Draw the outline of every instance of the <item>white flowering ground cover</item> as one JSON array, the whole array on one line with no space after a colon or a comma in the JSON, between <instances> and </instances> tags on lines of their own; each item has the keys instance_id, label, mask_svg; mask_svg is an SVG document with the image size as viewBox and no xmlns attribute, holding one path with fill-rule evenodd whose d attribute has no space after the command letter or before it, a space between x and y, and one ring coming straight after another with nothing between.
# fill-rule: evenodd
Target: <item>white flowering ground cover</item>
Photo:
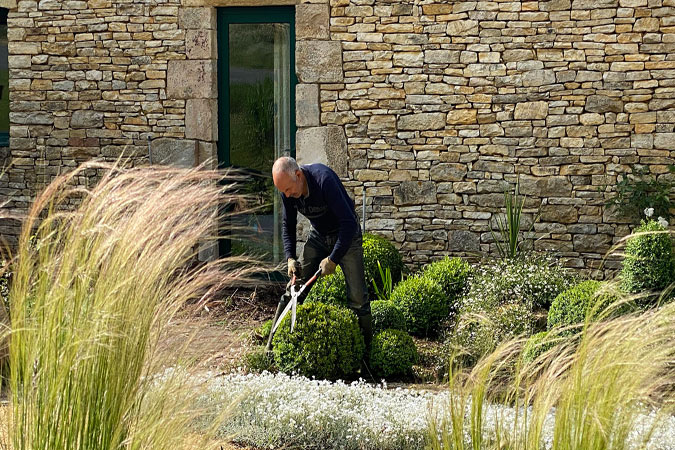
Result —
<instances>
[{"instance_id":1,"label":"white flowering ground cover","mask_svg":"<svg viewBox=\"0 0 675 450\"><path fill-rule=\"evenodd\" d=\"M210 407L225 407L235 402L236 406L220 430L222 436L233 437L234 441L261 448L310 448L333 449L423 449L428 439L428 424L432 414L439 419L446 413L448 392L432 392L398 388L390 390L385 384L371 385L361 381L351 383L322 381L281 374L251 374L234 373L210 379L208 401ZM659 419L660 424L653 434L646 450L675 450L675 417L669 416ZM488 406L485 416L485 430L489 436L497 421L508 429L515 416L515 409L503 406ZM656 417L655 413L640 416L632 437L637 447ZM545 423L545 439L541 448L550 449L554 418L551 413Z\"/></svg>"}]
</instances>

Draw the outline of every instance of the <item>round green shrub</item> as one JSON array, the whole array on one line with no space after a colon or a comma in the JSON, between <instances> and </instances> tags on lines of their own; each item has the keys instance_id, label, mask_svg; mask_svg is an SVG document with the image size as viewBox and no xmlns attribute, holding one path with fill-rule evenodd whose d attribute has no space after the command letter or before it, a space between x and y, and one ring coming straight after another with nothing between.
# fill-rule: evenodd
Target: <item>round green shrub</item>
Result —
<instances>
[{"instance_id":1,"label":"round green shrub","mask_svg":"<svg viewBox=\"0 0 675 450\"><path fill-rule=\"evenodd\" d=\"M618 300L616 296L608 290L608 284L598 281L592 280L588 280L580 283L559 294L554 300L548 313L547 322L547 328L550 330L556 327L564 327L584 323L588 315L592 313L596 315L600 313L613 303Z\"/></svg>"},{"instance_id":2,"label":"round green shrub","mask_svg":"<svg viewBox=\"0 0 675 450\"><path fill-rule=\"evenodd\" d=\"M394 329L405 330L406 325L404 316L392 301L381 300L371 301L372 323L374 335L375 334L386 329Z\"/></svg>"},{"instance_id":3,"label":"round green shrub","mask_svg":"<svg viewBox=\"0 0 675 450\"><path fill-rule=\"evenodd\" d=\"M311 288L305 300L307 302L319 302L327 304L333 304L343 306L348 306L348 298L344 274L338 265L334 274L319 277L315 283Z\"/></svg>"},{"instance_id":4,"label":"round green shrub","mask_svg":"<svg viewBox=\"0 0 675 450\"><path fill-rule=\"evenodd\" d=\"M549 339L548 340L549 331L543 331L531 336L525 344L523 349L522 356L524 363L530 363L534 361L539 357L555 346L555 342Z\"/></svg>"},{"instance_id":5,"label":"round green shrub","mask_svg":"<svg viewBox=\"0 0 675 450\"><path fill-rule=\"evenodd\" d=\"M403 268L403 260L401 255L394 245L385 238L371 233L365 233L363 236L363 257L365 276L371 298L373 297L374 291L372 284L373 280L381 290L383 284L378 265L378 260L383 271L389 268L392 276L392 281L394 285L401 279L401 275Z\"/></svg>"},{"instance_id":6,"label":"round green shrub","mask_svg":"<svg viewBox=\"0 0 675 450\"><path fill-rule=\"evenodd\" d=\"M434 335L438 330L440 322L448 317L449 309L447 298L439 284L427 278L420 276L414 276L406 279L398 284L394 289L391 296L391 300L399 309L405 318L407 331L414 335L421 336Z\"/></svg>"},{"instance_id":7,"label":"round green shrub","mask_svg":"<svg viewBox=\"0 0 675 450\"><path fill-rule=\"evenodd\" d=\"M650 233L648 234L640 234L629 238L626 244L625 255L621 270L622 287L626 292L633 293L662 290L675 280L675 263L673 257L673 245L670 235L664 227L656 221L650 220L636 229L634 233Z\"/></svg>"},{"instance_id":8,"label":"round green shrub","mask_svg":"<svg viewBox=\"0 0 675 450\"><path fill-rule=\"evenodd\" d=\"M460 306L460 298L466 292L468 285L468 280L471 273L471 266L465 261L460 258L452 258L447 257L423 267L422 276L431 279L439 284L448 298L448 302L451 314L456 314Z\"/></svg>"},{"instance_id":9,"label":"round green shrub","mask_svg":"<svg viewBox=\"0 0 675 450\"><path fill-rule=\"evenodd\" d=\"M371 359L371 367L373 371L377 376L388 377L398 375L406 375L410 373L413 365L417 359L417 352L415 344L413 340L409 334L402 330L388 329L380 332L375 335L372 342Z\"/></svg>"},{"instance_id":10,"label":"round green shrub","mask_svg":"<svg viewBox=\"0 0 675 450\"><path fill-rule=\"evenodd\" d=\"M334 379L351 375L359 368L365 349L363 337L360 331L356 315L349 309L335 305L324 304L319 302L311 302L298 306L294 332L290 333L290 314L285 317L273 337L273 350L275 363L279 370L288 373L296 372L305 376L326 379Z\"/></svg>"}]
</instances>

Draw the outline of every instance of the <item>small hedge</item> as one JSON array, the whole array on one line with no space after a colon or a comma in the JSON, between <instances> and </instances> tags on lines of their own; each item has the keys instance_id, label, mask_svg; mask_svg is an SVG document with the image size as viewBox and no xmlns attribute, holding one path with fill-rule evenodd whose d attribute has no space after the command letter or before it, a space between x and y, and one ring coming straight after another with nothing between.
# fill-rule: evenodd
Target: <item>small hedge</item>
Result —
<instances>
[{"instance_id":1,"label":"small hedge","mask_svg":"<svg viewBox=\"0 0 675 450\"><path fill-rule=\"evenodd\" d=\"M285 317L275 333L272 343L275 363L280 371L288 373L296 372L304 376L328 379L335 379L352 375L359 368L365 349L363 337L360 331L356 315L349 309L335 305L330 305L317 302L311 302L298 306L296 323L294 331L290 333L290 314Z\"/></svg>"},{"instance_id":2,"label":"small hedge","mask_svg":"<svg viewBox=\"0 0 675 450\"><path fill-rule=\"evenodd\" d=\"M411 373L412 365L417 361L417 351L413 340L407 332L401 330L387 329L375 335L372 342L371 359L371 367L374 373L378 376L387 377L401 375L407 375Z\"/></svg>"},{"instance_id":3,"label":"small hedge","mask_svg":"<svg viewBox=\"0 0 675 450\"><path fill-rule=\"evenodd\" d=\"M333 304L347 307L348 303L348 298L344 274L338 265L334 274L319 277L309 292L305 300L307 302L319 302L327 304Z\"/></svg>"},{"instance_id":4,"label":"small hedge","mask_svg":"<svg viewBox=\"0 0 675 450\"><path fill-rule=\"evenodd\" d=\"M448 298L448 302L450 313L454 315L459 311L461 296L465 294L468 286L468 280L471 273L471 266L465 261L459 258L452 258L446 257L443 259L432 263L424 267L422 272L422 276L431 279L439 284Z\"/></svg>"},{"instance_id":5,"label":"small hedge","mask_svg":"<svg viewBox=\"0 0 675 450\"><path fill-rule=\"evenodd\" d=\"M399 283L394 289L391 296L391 300L401 311L405 319L407 331L414 335L421 336L433 335L438 331L440 322L448 317L449 309L447 298L439 284L427 278L420 276L413 276Z\"/></svg>"},{"instance_id":6,"label":"small hedge","mask_svg":"<svg viewBox=\"0 0 675 450\"><path fill-rule=\"evenodd\" d=\"M656 221L650 220L636 229L634 233L646 233L629 238L626 244L625 255L621 270L622 287L626 292L633 293L662 290L675 280L675 263L673 258L672 241L670 235L664 227Z\"/></svg>"},{"instance_id":7,"label":"small hedge","mask_svg":"<svg viewBox=\"0 0 675 450\"><path fill-rule=\"evenodd\" d=\"M530 337L524 346L522 354L523 361L526 363L530 363L535 361L539 357L555 346L555 342L549 340L549 331L542 331Z\"/></svg>"},{"instance_id":8,"label":"small hedge","mask_svg":"<svg viewBox=\"0 0 675 450\"><path fill-rule=\"evenodd\" d=\"M372 321L373 327L373 333L375 334L386 329L392 329L405 330L406 324L405 319L402 313L392 301L379 300L371 302Z\"/></svg>"},{"instance_id":9,"label":"small hedge","mask_svg":"<svg viewBox=\"0 0 675 450\"><path fill-rule=\"evenodd\" d=\"M596 316L619 299L607 289L608 284L593 280L588 280L582 282L563 292L555 298L548 313L547 322L547 328L550 330L556 327L564 327L584 323L588 315L592 313Z\"/></svg>"},{"instance_id":10,"label":"small hedge","mask_svg":"<svg viewBox=\"0 0 675 450\"><path fill-rule=\"evenodd\" d=\"M380 289L383 287L378 264L378 260L384 272L389 267L392 277L392 281L394 285L401 280L401 275L403 268L403 260L401 255L394 245L385 238L380 236L369 233L365 233L363 237L363 252L365 276L371 298L373 298L374 292L372 284L373 279Z\"/></svg>"}]
</instances>

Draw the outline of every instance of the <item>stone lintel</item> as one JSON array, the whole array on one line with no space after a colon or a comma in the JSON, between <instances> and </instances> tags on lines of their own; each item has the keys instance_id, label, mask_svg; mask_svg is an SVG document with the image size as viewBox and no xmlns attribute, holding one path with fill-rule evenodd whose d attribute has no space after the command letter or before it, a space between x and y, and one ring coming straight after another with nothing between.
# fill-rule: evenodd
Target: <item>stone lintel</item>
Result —
<instances>
[{"instance_id":1,"label":"stone lintel","mask_svg":"<svg viewBox=\"0 0 675 450\"><path fill-rule=\"evenodd\" d=\"M295 5L301 2L298 0L182 0L181 5L187 7L198 7L202 6L217 7L240 6L282 6Z\"/></svg>"}]
</instances>

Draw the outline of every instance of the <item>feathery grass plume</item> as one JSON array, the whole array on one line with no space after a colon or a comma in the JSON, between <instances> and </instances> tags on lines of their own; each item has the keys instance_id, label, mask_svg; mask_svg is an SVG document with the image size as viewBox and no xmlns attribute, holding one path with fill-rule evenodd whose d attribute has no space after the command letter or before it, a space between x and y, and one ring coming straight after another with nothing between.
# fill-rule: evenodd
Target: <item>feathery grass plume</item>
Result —
<instances>
[{"instance_id":1,"label":"feathery grass plume","mask_svg":"<svg viewBox=\"0 0 675 450\"><path fill-rule=\"evenodd\" d=\"M673 365L675 361L675 304L598 322L598 315L585 323L575 337L569 338L567 330L553 330L550 337L557 345L530 363L524 363L521 354L523 339L506 342L485 358L468 374L453 374L449 396L449 412L444 420L431 420L430 435L431 449L492 449L533 450L543 448L558 450L588 449L593 450L640 448L649 441L660 420L673 412L675 401ZM656 418L638 437L635 433L641 418L652 411ZM610 318L613 314L605 313L599 317ZM508 379L500 376L510 372ZM482 426L489 421L493 427Z\"/></svg>"},{"instance_id":2,"label":"feathery grass plume","mask_svg":"<svg viewBox=\"0 0 675 450\"><path fill-rule=\"evenodd\" d=\"M163 332L177 312L186 310L186 306L198 307L221 287L247 276L247 266L241 260L233 262L237 268L227 271L223 260L194 266L197 244L216 237L214 231L223 202L237 200L226 196L228 185L219 185L222 174L197 168L190 170L156 166L143 168L123 169L119 163L114 165L91 162L55 179L35 200L25 220L13 266L13 280L10 291L11 334L10 339L10 380L12 421L9 433L13 450L138 449L180 449L195 444L195 435L188 436L191 422L203 412L191 410L196 386L188 384L182 371L166 372L166 352L158 351ZM76 187L78 178L93 170L103 175L98 183L90 188ZM181 349L170 349L175 362ZM33 233L37 244L28 245Z\"/></svg>"}]
</instances>

